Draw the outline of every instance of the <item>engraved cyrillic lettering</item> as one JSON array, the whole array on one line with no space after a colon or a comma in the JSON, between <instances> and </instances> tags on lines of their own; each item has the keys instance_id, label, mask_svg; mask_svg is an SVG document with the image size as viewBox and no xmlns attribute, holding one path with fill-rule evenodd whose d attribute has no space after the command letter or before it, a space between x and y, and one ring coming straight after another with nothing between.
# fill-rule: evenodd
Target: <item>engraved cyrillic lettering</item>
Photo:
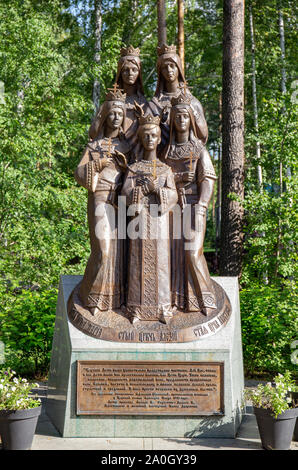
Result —
<instances>
[{"instance_id":1,"label":"engraved cyrillic lettering","mask_svg":"<svg viewBox=\"0 0 298 470\"><path fill-rule=\"evenodd\" d=\"M193 330L193 334L194 333L196 337L200 337L210 333L209 332L205 326L200 326L196 328Z\"/></svg>"},{"instance_id":2,"label":"engraved cyrillic lettering","mask_svg":"<svg viewBox=\"0 0 298 470\"><path fill-rule=\"evenodd\" d=\"M133 341L134 339L134 332L132 331L121 331L120 333L119 331L118 337L120 341Z\"/></svg>"},{"instance_id":3,"label":"engraved cyrillic lettering","mask_svg":"<svg viewBox=\"0 0 298 470\"><path fill-rule=\"evenodd\" d=\"M143 332L139 333L139 340L142 342L154 342L156 341L155 334L151 332Z\"/></svg>"},{"instance_id":4,"label":"engraved cyrillic lettering","mask_svg":"<svg viewBox=\"0 0 298 470\"><path fill-rule=\"evenodd\" d=\"M78 413L93 414L142 414L142 410L148 414L182 414L186 411L191 414L220 414L222 410L222 369L220 363L213 363L208 368L208 363L163 363L129 362L117 364L117 360L104 363L100 361L79 361L78 376Z\"/></svg>"}]
</instances>

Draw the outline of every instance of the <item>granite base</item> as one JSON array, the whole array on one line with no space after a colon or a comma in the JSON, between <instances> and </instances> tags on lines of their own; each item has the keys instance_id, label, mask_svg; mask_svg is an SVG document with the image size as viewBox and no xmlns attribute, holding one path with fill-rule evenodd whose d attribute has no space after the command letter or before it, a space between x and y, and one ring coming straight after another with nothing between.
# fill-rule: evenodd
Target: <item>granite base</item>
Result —
<instances>
[{"instance_id":1,"label":"granite base","mask_svg":"<svg viewBox=\"0 0 298 470\"><path fill-rule=\"evenodd\" d=\"M232 304L232 315L226 326L212 336L187 343L125 343L105 341L88 336L77 329L70 323L67 313L67 301L72 291L82 277L78 276L61 276L58 299L49 378L46 412L53 423L63 437L182 437L195 438L199 437L234 438L241 422L243 413L242 400L244 383L238 281L236 277L216 277L213 279L224 288ZM171 416L167 415L157 416L118 416L76 415L76 365L78 360L125 361L181 361L224 362L224 416Z\"/></svg>"}]
</instances>

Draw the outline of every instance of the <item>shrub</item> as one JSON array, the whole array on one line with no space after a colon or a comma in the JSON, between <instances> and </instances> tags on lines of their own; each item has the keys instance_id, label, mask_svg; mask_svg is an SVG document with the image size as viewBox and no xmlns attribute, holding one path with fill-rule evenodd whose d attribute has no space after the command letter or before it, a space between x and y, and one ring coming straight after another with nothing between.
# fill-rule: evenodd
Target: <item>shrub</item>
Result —
<instances>
[{"instance_id":1,"label":"shrub","mask_svg":"<svg viewBox=\"0 0 298 470\"><path fill-rule=\"evenodd\" d=\"M57 296L57 289L54 288L46 290L22 290L18 293L8 292L2 294L2 309L0 313L0 340L4 343L5 351L5 364L14 368L18 373L25 374L42 374L46 373L49 365L54 325Z\"/></svg>"},{"instance_id":2,"label":"shrub","mask_svg":"<svg viewBox=\"0 0 298 470\"><path fill-rule=\"evenodd\" d=\"M297 328L298 324L297 315L297 293L293 281L286 284L276 285L252 285L248 288L242 290L240 294L242 325L242 332L244 359L245 370L248 375L253 375L256 373L283 373L287 370L295 371L295 365L291 363L291 344L297 337Z\"/></svg>"}]
</instances>

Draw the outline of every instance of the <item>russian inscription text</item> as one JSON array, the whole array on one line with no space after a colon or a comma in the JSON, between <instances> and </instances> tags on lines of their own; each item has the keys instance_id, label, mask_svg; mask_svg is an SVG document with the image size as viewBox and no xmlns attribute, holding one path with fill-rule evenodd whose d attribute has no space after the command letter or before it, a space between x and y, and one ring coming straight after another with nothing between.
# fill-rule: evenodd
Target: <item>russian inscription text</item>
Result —
<instances>
[{"instance_id":1,"label":"russian inscription text","mask_svg":"<svg viewBox=\"0 0 298 470\"><path fill-rule=\"evenodd\" d=\"M140 362L130 361L78 361L77 376L77 414L108 414L135 414L212 415L223 414L223 363L183 362L154 362L144 361Z\"/></svg>"}]
</instances>

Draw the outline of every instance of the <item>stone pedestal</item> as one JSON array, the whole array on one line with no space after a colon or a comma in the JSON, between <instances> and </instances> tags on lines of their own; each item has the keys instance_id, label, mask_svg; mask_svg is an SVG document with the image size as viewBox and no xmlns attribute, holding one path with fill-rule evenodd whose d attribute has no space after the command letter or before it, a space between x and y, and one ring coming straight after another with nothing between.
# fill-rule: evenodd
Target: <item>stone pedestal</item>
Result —
<instances>
[{"instance_id":1,"label":"stone pedestal","mask_svg":"<svg viewBox=\"0 0 298 470\"><path fill-rule=\"evenodd\" d=\"M82 276L62 276L60 282L48 388L46 412L63 437L194 437L219 437L234 438L242 418L241 404L244 385L238 282L237 277L217 277L213 279L225 289L231 303L232 311L231 317L226 326L212 336L185 343L125 343L100 340L86 335L73 326L68 319L67 310L67 301L76 284L81 280ZM149 361L204 362L220 362L224 364L224 416L214 416L128 415L124 416L114 415L76 415L77 360L84 361L90 360L107 361Z\"/></svg>"}]
</instances>

